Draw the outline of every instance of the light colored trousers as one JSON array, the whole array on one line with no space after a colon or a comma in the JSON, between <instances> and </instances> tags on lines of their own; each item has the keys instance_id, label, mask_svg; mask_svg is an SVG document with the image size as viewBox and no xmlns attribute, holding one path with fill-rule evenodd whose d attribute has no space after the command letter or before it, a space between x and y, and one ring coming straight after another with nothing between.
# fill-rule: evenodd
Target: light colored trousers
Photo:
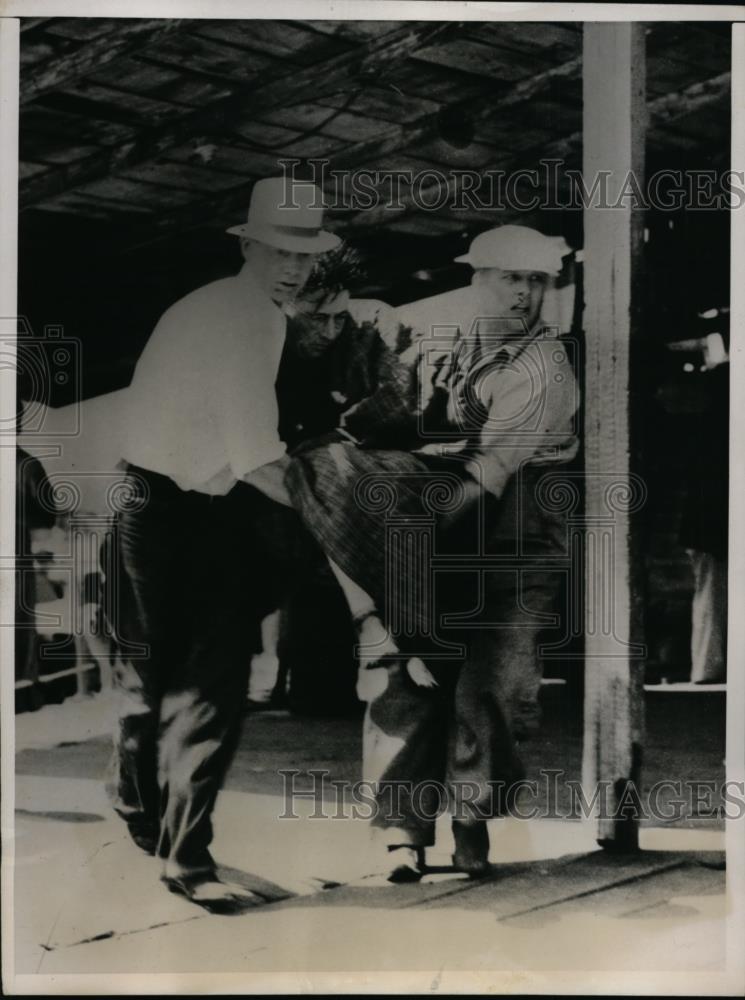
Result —
<instances>
[{"instance_id":1,"label":"light colored trousers","mask_svg":"<svg viewBox=\"0 0 745 1000\"><path fill-rule=\"evenodd\" d=\"M723 681L726 677L727 561L710 554L695 550L688 550L692 562L694 577L694 592L692 605L691 670L691 681L699 683Z\"/></svg>"},{"instance_id":2,"label":"light colored trousers","mask_svg":"<svg viewBox=\"0 0 745 1000\"><path fill-rule=\"evenodd\" d=\"M474 820L502 815L511 798L499 789L502 782L506 789L525 775L516 747L516 738L537 727L541 673L538 657L538 642L542 629L539 616L555 609L557 582L549 572L539 579L536 574L518 596L514 588L501 588L488 596L489 619L500 626L482 627L475 625L464 635L467 653L463 663L426 661L439 686L435 688L418 687L401 664L367 671L379 677L371 686L363 728L363 777L375 788L376 812L372 821L390 844L433 845L436 814L440 806Z\"/></svg>"}]
</instances>

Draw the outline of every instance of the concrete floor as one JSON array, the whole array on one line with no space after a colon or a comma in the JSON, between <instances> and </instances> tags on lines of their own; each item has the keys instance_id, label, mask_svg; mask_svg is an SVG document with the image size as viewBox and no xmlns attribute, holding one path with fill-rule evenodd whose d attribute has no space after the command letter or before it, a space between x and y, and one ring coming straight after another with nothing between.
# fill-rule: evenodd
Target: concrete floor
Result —
<instances>
[{"instance_id":1,"label":"concrete floor","mask_svg":"<svg viewBox=\"0 0 745 1000\"><path fill-rule=\"evenodd\" d=\"M13 944L17 992L46 992L50 983L90 992L153 991L153 982L120 978L158 973L157 992L195 992L199 983L182 977L201 973L206 991L352 989L482 991L489 989L553 991L565 982L584 993L608 984L664 982L663 992L741 991L741 982L726 975L726 902L722 831L713 822L691 815L673 827L643 829L641 853L617 858L597 850L591 825L571 820L497 821L492 824L493 879L474 883L447 869L452 843L446 819L438 828L438 845L428 861L444 870L413 886L390 886L373 870L366 822L348 817L312 819L313 802L296 801L297 819L278 819L285 805L277 768L327 768L335 779L359 776L359 720L302 719L278 712L252 717L215 816L215 854L230 876L261 893L268 903L234 918L208 915L159 886L157 863L133 848L105 799L101 779L109 749L105 705L100 701L43 709L48 718L18 717ZM650 739L651 760L670 773L677 741L681 776L694 758L700 774L722 768L717 724L700 727L700 752L675 738L681 712ZM552 714L526 758L578 770L578 730Z\"/></svg>"}]
</instances>

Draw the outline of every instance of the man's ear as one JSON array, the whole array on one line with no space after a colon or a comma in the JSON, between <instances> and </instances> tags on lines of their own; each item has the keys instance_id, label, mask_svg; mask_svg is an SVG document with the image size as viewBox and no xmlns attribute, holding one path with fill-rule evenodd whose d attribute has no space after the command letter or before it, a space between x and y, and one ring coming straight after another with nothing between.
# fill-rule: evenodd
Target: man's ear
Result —
<instances>
[{"instance_id":1,"label":"man's ear","mask_svg":"<svg viewBox=\"0 0 745 1000\"><path fill-rule=\"evenodd\" d=\"M251 244L250 240L245 237L240 237L240 248L242 256L244 260L248 260L249 252Z\"/></svg>"}]
</instances>

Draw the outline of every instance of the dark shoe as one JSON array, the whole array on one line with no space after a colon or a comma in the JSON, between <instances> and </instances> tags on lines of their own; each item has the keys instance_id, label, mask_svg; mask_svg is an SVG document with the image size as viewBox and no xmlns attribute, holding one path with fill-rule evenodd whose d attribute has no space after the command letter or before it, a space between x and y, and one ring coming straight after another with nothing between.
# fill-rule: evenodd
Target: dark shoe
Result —
<instances>
[{"instance_id":1,"label":"dark shoe","mask_svg":"<svg viewBox=\"0 0 745 1000\"><path fill-rule=\"evenodd\" d=\"M245 704L245 712L253 714L256 713L274 711L283 706L275 705L272 700L258 701L248 698Z\"/></svg>"},{"instance_id":2,"label":"dark shoe","mask_svg":"<svg viewBox=\"0 0 745 1000\"><path fill-rule=\"evenodd\" d=\"M489 838L486 822L482 820L467 823L453 819L452 827L455 843L455 851L452 857L454 867L459 871L466 873L472 878L482 878L488 876L492 870L488 860L489 850Z\"/></svg>"},{"instance_id":3,"label":"dark shoe","mask_svg":"<svg viewBox=\"0 0 745 1000\"><path fill-rule=\"evenodd\" d=\"M160 879L171 892L182 896L211 913L229 915L240 913L248 909L264 903L265 899L236 884L221 882L215 874L210 872L191 875L168 876L164 874Z\"/></svg>"},{"instance_id":4,"label":"dark shoe","mask_svg":"<svg viewBox=\"0 0 745 1000\"><path fill-rule=\"evenodd\" d=\"M158 829L149 824L143 823L131 823L127 822L127 828L133 842L148 855L155 856L157 850L158 838Z\"/></svg>"}]
</instances>

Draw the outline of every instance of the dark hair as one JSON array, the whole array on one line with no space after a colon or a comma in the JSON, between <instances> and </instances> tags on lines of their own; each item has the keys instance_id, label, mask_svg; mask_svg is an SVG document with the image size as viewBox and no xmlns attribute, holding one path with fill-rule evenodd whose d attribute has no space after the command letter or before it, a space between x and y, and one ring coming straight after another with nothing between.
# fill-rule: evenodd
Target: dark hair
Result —
<instances>
[{"instance_id":1,"label":"dark hair","mask_svg":"<svg viewBox=\"0 0 745 1000\"><path fill-rule=\"evenodd\" d=\"M303 289L303 294L312 294L321 290L328 293L337 292L347 288L357 280L364 276L365 270L362 257L359 252L343 242L339 247L319 256L316 260L312 271Z\"/></svg>"}]
</instances>

